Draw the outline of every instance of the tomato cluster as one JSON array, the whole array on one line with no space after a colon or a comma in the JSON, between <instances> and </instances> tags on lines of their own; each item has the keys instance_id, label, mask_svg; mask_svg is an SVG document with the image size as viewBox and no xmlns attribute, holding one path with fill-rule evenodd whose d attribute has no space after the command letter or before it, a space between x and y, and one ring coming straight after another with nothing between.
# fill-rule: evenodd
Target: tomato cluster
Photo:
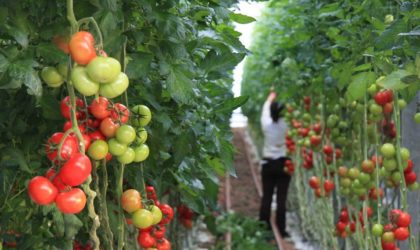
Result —
<instances>
[{"instance_id":1,"label":"tomato cluster","mask_svg":"<svg viewBox=\"0 0 420 250\"><path fill-rule=\"evenodd\" d=\"M390 213L389 220L390 218L390 222L384 226L378 223L372 226L372 233L374 236L381 237L382 249L387 250L398 250L395 240L404 241L408 239L410 235L409 228L411 221L411 216L407 213L399 209L393 209Z\"/></svg>"},{"instance_id":2,"label":"tomato cluster","mask_svg":"<svg viewBox=\"0 0 420 250\"><path fill-rule=\"evenodd\" d=\"M288 159L288 160L285 161L285 164L284 171L290 175L292 175L294 173L295 169L295 167L292 161Z\"/></svg>"},{"instance_id":3,"label":"tomato cluster","mask_svg":"<svg viewBox=\"0 0 420 250\"><path fill-rule=\"evenodd\" d=\"M317 176L311 176L309 180L309 185L314 191L314 193L315 197L320 198L325 196L329 196L334 189L335 187L335 185L333 181L329 179L325 179L323 183L323 185L321 188L321 178Z\"/></svg>"},{"instance_id":4,"label":"tomato cluster","mask_svg":"<svg viewBox=\"0 0 420 250\"><path fill-rule=\"evenodd\" d=\"M139 229L137 240L140 247L149 249L166 250L171 249L170 242L165 238L166 226L173 218L173 210L169 205L160 203L157 199L155 191L153 186L146 186L147 200L145 203L143 200L139 191L132 189L126 190L121 197L121 203L122 207L126 212L131 214L131 220L129 220L135 227Z\"/></svg>"},{"instance_id":5,"label":"tomato cluster","mask_svg":"<svg viewBox=\"0 0 420 250\"><path fill-rule=\"evenodd\" d=\"M193 210L192 210L185 204L181 204L177 206L178 218L179 218L182 225L187 229L192 229L193 223L193 221L192 221L195 214Z\"/></svg>"},{"instance_id":6,"label":"tomato cluster","mask_svg":"<svg viewBox=\"0 0 420 250\"><path fill-rule=\"evenodd\" d=\"M350 217L350 212L348 208L347 207L343 207L340 212L339 215L339 219L337 223L336 224L336 232L338 236L342 238L346 238L349 235L356 232L357 228L357 223L359 223L360 228L364 231L364 225L363 210L361 209L358 213L358 222L356 220L356 213L351 216ZM368 218L372 217L373 213L373 212L372 208L368 207L366 207L366 212L367 218Z\"/></svg>"}]
</instances>

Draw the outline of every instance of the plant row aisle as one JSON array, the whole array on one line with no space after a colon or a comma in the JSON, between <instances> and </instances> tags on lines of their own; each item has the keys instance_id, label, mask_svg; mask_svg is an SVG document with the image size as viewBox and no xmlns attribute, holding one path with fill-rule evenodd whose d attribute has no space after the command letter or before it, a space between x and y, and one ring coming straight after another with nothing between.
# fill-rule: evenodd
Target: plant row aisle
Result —
<instances>
[{"instance_id":1,"label":"plant row aisle","mask_svg":"<svg viewBox=\"0 0 420 250\"><path fill-rule=\"evenodd\" d=\"M242 90L243 94L250 95L250 99L243 109L250 121L250 126L255 138L261 138L259 119L260 109L270 89L274 89L286 106L284 114L289 126L286 141L290 160L284 169L294 177L290 187L291 209L298 214L300 230L304 237L313 241L322 249L416 249L420 246L418 234L419 195L417 178L420 148L416 140L420 125L420 117L416 95L420 87L420 64L418 27L420 14L418 3L409 1L341 1L270 1L255 31L252 55L246 60Z\"/></svg>"},{"instance_id":2,"label":"plant row aisle","mask_svg":"<svg viewBox=\"0 0 420 250\"><path fill-rule=\"evenodd\" d=\"M25 0L0 2L0 97L0 138L0 248L39 249L182 249L184 240L180 235L193 226L195 214L203 215L210 231L217 233L213 211L217 210L218 176L232 172L233 151L229 121L230 113L246 101L243 97L234 98L231 89L233 67L244 57L246 50L238 39L239 33L233 29L232 21L242 23L252 22L253 18L233 13L229 8L237 1L158 1L146 0L38 1Z\"/></svg>"}]
</instances>

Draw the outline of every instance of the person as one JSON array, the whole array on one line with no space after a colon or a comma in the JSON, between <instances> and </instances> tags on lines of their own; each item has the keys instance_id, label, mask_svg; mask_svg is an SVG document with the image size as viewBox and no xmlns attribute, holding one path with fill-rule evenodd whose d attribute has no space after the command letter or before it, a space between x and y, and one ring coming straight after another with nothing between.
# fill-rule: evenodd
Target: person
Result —
<instances>
[{"instance_id":1,"label":"person","mask_svg":"<svg viewBox=\"0 0 420 250\"><path fill-rule=\"evenodd\" d=\"M269 228L271 228L270 223L272 196L273 197L275 187L277 190L277 200L276 221L277 227L283 238L288 238L290 237L286 230L286 203L288 186L290 181L290 176L283 170L285 162L288 158L286 156L285 138L286 134L287 126L281 114L284 106L276 101L276 92L271 92L264 104L262 109L261 122L262 129L264 136L263 154L261 176L262 176L263 196L261 202L259 217L260 221L266 222Z\"/></svg>"}]
</instances>

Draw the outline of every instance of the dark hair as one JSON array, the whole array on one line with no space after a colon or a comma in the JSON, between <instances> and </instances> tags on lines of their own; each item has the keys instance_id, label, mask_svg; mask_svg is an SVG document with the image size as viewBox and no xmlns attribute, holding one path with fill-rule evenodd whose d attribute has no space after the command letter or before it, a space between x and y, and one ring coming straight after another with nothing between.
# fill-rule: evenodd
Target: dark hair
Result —
<instances>
[{"instance_id":1,"label":"dark hair","mask_svg":"<svg viewBox=\"0 0 420 250\"><path fill-rule=\"evenodd\" d=\"M285 106L276 101L275 101L271 103L270 108L270 114L273 121L273 122L277 123L278 119L282 117L281 115L281 111L282 111L284 107Z\"/></svg>"}]
</instances>

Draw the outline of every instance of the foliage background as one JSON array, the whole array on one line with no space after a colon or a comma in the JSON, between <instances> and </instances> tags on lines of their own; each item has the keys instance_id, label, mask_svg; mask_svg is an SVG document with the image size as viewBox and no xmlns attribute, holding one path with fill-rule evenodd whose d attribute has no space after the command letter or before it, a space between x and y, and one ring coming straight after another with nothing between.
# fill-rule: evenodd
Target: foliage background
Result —
<instances>
[{"instance_id":1,"label":"foliage background","mask_svg":"<svg viewBox=\"0 0 420 250\"><path fill-rule=\"evenodd\" d=\"M247 52L238 39L240 34L232 28L231 21L246 23L254 19L233 12L229 9L237 1L199 0L190 1L176 0L153 1L90 0L86 1L74 1L74 11L77 19L93 16L98 23L104 38L104 48L108 55L121 59L126 58L128 65L126 71L130 79L128 94L130 105L144 104L150 107L153 113L152 122L148 129L151 155L144 165L145 180L156 187L159 197L168 194L165 199L175 206L180 203L186 203L197 212L207 215L209 226L214 224L210 211L217 209L218 177L227 171L233 175L231 135L228 123L231 111L246 101L244 97L234 98L231 92L232 70ZM0 234L3 241L16 241L20 249L31 247L46 249L68 246L75 236L82 241L86 241L90 222L85 212L76 216L63 216L53 206L41 207L32 204L26 192L27 182L36 175L43 175L50 165L45 155L43 145L52 133L60 130L64 122L59 113L59 101L67 95L64 86L60 89L49 89L40 81L39 72L44 66L55 65L67 59L51 42L54 35L69 33L66 17L66 4L62 1L0 1L0 104L2 108L0 115L0 161ZM126 167L125 188L141 188L142 178L139 165ZM116 180L112 161L108 166L109 177L108 208L115 212L117 198L114 192ZM117 224L116 215L110 211L109 218L113 231ZM172 235L173 244L177 245L176 235ZM19 238L9 231L18 232ZM176 225L170 232L176 232Z\"/></svg>"}]
</instances>

